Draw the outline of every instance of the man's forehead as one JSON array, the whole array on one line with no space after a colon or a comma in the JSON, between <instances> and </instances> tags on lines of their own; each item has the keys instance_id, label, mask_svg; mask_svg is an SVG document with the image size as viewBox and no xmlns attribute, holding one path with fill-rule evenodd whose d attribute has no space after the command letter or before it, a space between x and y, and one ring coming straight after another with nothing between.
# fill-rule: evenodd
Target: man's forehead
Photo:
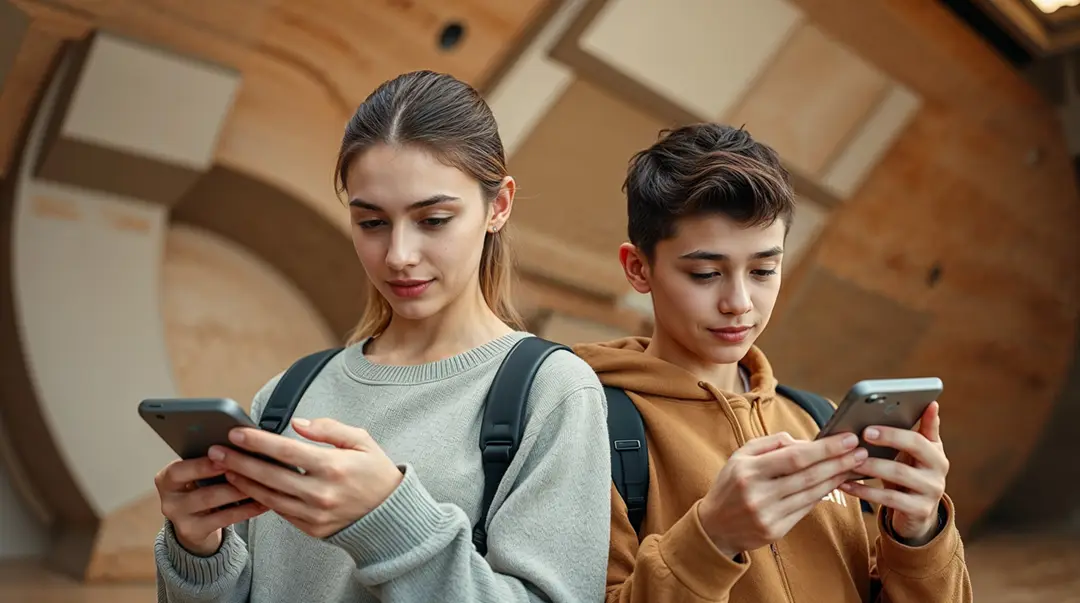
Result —
<instances>
[{"instance_id":1,"label":"man's forehead","mask_svg":"<svg viewBox=\"0 0 1080 603\"><path fill-rule=\"evenodd\" d=\"M770 224L746 227L723 215L706 215L683 218L677 222L671 237L659 242L657 248L664 247L668 252L680 257L696 253L698 257L686 259L708 259L705 254L721 255L733 258L753 256L763 254L775 255L775 248L782 248L786 229L782 221L778 220Z\"/></svg>"}]
</instances>

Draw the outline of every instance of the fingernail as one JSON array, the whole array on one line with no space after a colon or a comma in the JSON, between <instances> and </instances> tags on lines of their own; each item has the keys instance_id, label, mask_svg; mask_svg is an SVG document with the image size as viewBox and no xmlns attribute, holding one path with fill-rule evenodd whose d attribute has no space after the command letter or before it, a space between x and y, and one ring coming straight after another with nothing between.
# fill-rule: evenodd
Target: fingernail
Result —
<instances>
[{"instance_id":1,"label":"fingernail","mask_svg":"<svg viewBox=\"0 0 1080 603\"><path fill-rule=\"evenodd\" d=\"M225 456L224 452L221 448L214 446L216 447L211 447L208 453L208 457L213 461L222 461Z\"/></svg>"},{"instance_id":2,"label":"fingernail","mask_svg":"<svg viewBox=\"0 0 1080 603\"><path fill-rule=\"evenodd\" d=\"M245 437L244 433L242 429L232 429L229 434L229 439L233 442L239 444L243 442Z\"/></svg>"},{"instance_id":3,"label":"fingernail","mask_svg":"<svg viewBox=\"0 0 1080 603\"><path fill-rule=\"evenodd\" d=\"M849 434L843 438L842 443L845 448L854 448L858 443L858 438L853 434Z\"/></svg>"},{"instance_id":4,"label":"fingernail","mask_svg":"<svg viewBox=\"0 0 1080 603\"><path fill-rule=\"evenodd\" d=\"M293 418L293 424L300 427L305 428L310 426L310 421L306 419L302 418Z\"/></svg>"},{"instance_id":5,"label":"fingernail","mask_svg":"<svg viewBox=\"0 0 1080 603\"><path fill-rule=\"evenodd\" d=\"M870 427L865 430L864 435L867 440L877 440L880 436L880 432L877 428Z\"/></svg>"},{"instance_id":6,"label":"fingernail","mask_svg":"<svg viewBox=\"0 0 1080 603\"><path fill-rule=\"evenodd\" d=\"M856 461L860 461L865 460L868 456L868 451L864 448L859 448L854 452L854 457Z\"/></svg>"},{"instance_id":7,"label":"fingernail","mask_svg":"<svg viewBox=\"0 0 1080 603\"><path fill-rule=\"evenodd\" d=\"M850 483L844 482L846 483L844 483L840 485L840 489L844 490L845 491L849 491L853 488L852 487Z\"/></svg>"}]
</instances>

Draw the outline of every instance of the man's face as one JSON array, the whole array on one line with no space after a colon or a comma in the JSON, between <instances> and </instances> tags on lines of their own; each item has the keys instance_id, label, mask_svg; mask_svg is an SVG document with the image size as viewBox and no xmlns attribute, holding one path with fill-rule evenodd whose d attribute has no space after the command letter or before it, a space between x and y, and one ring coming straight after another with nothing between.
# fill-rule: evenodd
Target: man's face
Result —
<instances>
[{"instance_id":1,"label":"man's face","mask_svg":"<svg viewBox=\"0 0 1080 603\"><path fill-rule=\"evenodd\" d=\"M676 344L697 363L728 364L739 362L764 330L771 316L780 288L785 225L780 219L767 226L747 228L718 213L684 218L677 223L674 236L657 243L651 264L632 246L621 255L628 276L638 292L651 293L656 319L656 335ZM633 271L639 275L636 283Z\"/></svg>"}]
</instances>

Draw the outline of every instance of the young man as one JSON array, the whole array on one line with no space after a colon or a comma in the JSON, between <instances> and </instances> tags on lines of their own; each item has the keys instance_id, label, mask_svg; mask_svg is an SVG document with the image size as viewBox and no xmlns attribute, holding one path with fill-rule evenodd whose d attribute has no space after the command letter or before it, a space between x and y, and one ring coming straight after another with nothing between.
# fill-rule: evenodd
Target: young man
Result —
<instances>
[{"instance_id":1,"label":"young man","mask_svg":"<svg viewBox=\"0 0 1080 603\"><path fill-rule=\"evenodd\" d=\"M777 154L742 130L716 124L699 124L676 129L632 159L626 183L630 242L620 248L620 259L631 286L652 296L656 325L652 337L578 346L575 351L595 369L604 384L625 390L639 411L646 427L650 472L647 506L639 535L627 517L627 506L614 488L607 601L645 603L725 601L748 603L796 601L867 602L881 592L880 602L959 603L973 600L961 540L954 523L952 503L944 492L948 463L940 440L937 402L931 405L915 430L868 428L864 438L903 451L900 461L868 459L852 433L814 441L819 428L806 411L776 392L777 381L764 354L753 344L767 325L780 287L784 242L793 217L794 193ZM869 542L858 499L880 506L877 543ZM855 470L896 485L887 490L844 480Z\"/></svg>"}]
</instances>

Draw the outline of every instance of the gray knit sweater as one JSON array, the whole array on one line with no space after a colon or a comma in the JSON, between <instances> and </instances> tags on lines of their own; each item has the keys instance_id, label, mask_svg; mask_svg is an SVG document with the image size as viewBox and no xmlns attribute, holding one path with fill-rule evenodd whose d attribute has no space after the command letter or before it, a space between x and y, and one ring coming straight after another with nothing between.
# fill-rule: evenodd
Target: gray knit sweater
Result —
<instances>
[{"instance_id":1,"label":"gray knit sweater","mask_svg":"<svg viewBox=\"0 0 1080 603\"><path fill-rule=\"evenodd\" d=\"M381 602L485 602L550 601L564 603L603 602L610 526L610 465L604 393L594 372L573 354L561 351L551 354L539 371L529 396L524 439L498 490L488 516L488 553L480 557L471 541L472 527L479 517L484 480L478 444L483 401L503 357L525 333L513 333L451 358L417 366L375 365L363 356L361 343L350 347L331 361L307 391L294 416L309 418L329 417L365 429L404 470L403 482L380 507L327 540L308 536L271 511L227 530L220 550L213 557L196 557L179 546L168 521L156 540L159 603L215 602L220 603ZM279 376L270 381L255 397L251 414L257 416ZM299 437L289 428L285 435Z\"/></svg>"}]
</instances>

